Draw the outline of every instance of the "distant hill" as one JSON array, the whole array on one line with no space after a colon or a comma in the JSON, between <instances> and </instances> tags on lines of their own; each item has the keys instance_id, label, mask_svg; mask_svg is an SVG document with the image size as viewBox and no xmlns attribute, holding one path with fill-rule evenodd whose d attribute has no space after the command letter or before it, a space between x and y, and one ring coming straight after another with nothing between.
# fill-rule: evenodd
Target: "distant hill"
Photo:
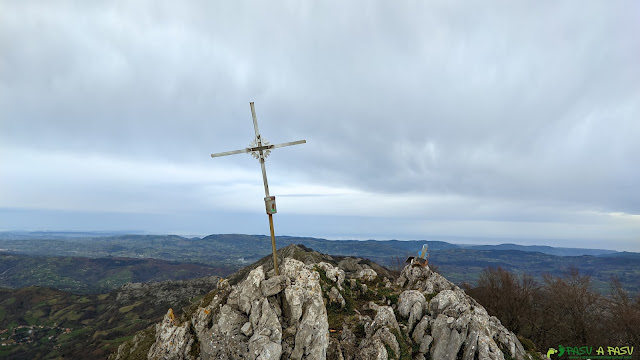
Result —
<instances>
[{"instance_id":1,"label":"distant hill","mask_svg":"<svg viewBox=\"0 0 640 360\"><path fill-rule=\"evenodd\" d=\"M478 250L516 250L528 252L539 252L541 253L559 256L576 256L589 255L593 256L604 255L606 256L619 253L613 250L597 249L569 248L531 245L527 246L514 244L501 244L499 245L481 245L467 246L467 248Z\"/></svg>"},{"instance_id":2,"label":"distant hill","mask_svg":"<svg viewBox=\"0 0 640 360\"><path fill-rule=\"evenodd\" d=\"M601 292L609 291L608 283L612 275L618 276L626 289L635 293L640 293L640 254L598 249L574 249L543 246L526 246L510 244L479 246L463 246L441 241L404 241L392 240L380 241L330 240L307 237L278 236L276 241L279 248L294 244L301 244L325 254L363 257L392 268L401 268L407 256L416 254L426 242L429 246L431 263L437 265L440 272L452 281L459 284L463 282L475 283L480 273L487 267L501 266L517 273L529 273L542 282L542 273L561 275L573 266L594 279L593 285ZM80 236L68 237L64 234L59 235L47 233L44 239L39 233L29 234L21 233L19 239L11 233L0 233L0 248L15 253L40 255L79 256L94 258L102 258L110 256L139 259L152 258L183 263L203 264L214 267L219 270L213 273L223 276L254 262L271 253L270 237L261 235L223 234L189 238L173 235L121 235L88 237ZM41 282L33 282L41 285L58 286ZM27 270L38 272L37 268L31 267ZM0 280L5 269L0 269ZM115 277L122 281L126 277Z\"/></svg>"},{"instance_id":3,"label":"distant hill","mask_svg":"<svg viewBox=\"0 0 640 360\"><path fill-rule=\"evenodd\" d=\"M632 252L628 252L624 251L626 252L617 252L612 254L608 254L598 255L601 257L606 257L623 258L636 259L640 259L640 253Z\"/></svg>"},{"instance_id":4,"label":"distant hill","mask_svg":"<svg viewBox=\"0 0 640 360\"><path fill-rule=\"evenodd\" d=\"M228 269L207 265L188 263L180 263L154 259L137 259L117 257L100 258L36 256L0 253L0 287L11 288L20 288L30 286L39 286L50 287L79 294L108 292L130 282L146 282L170 280L180 280L215 275L224 276L232 272Z\"/></svg>"},{"instance_id":5,"label":"distant hill","mask_svg":"<svg viewBox=\"0 0 640 360\"><path fill-rule=\"evenodd\" d=\"M618 257L613 254L609 256L558 256L540 253L515 250L485 250L463 249L449 249L431 253L430 261L436 264L440 272L452 281L459 284L465 282L474 283L485 268L490 267L501 267L517 274L529 274L542 283L542 275L548 273L557 276L561 276L569 272L571 268L576 268L583 274L591 276L594 289L602 293L609 293L611 276L616 275L620 280L626 290L640 295L640 257Z\"/></svg>"}]
</instances>

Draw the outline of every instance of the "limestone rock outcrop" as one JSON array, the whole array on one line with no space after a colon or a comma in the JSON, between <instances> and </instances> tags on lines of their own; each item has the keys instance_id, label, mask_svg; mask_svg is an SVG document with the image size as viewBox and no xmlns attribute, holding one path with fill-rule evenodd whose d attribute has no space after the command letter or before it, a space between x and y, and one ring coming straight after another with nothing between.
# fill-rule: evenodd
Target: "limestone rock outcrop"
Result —
<instances>
[{"instance_id":1,"label":"limestone rock outcrop","mask_svg":"<svg viewBox=\"0 0 640 360\"><path fill-rule=\"evenodd\" d=\"M156 325L156 339L148 353L148 359L152 359L156 360L179 358L184 359L194 359L189 353L194 340L190 333L190 323L176 325L174 317L173 310L169 309L162 322Z\"/></svg>"},{"instance_id":2,"label":"limestone rock outcrop","mask_svg":"<svg viewBox=\"0 0 640 360\"><path fill-rule=\"evenodd\" d=\"M200 304L187 311L178 321L170 311L147 337L138 336L118 350L116 359L128 359L135 348L138 354L142 346L135 342L155 336L148 348L147 359L215 359L332 359L347 360L374 359L503 360L507 358L519 360L531 359L514 334L507 330L498 319L489 315L484 308L457 286L427 267L407 265L395 280L386 269L362 259L322 255L304 247L289 246L280 250L280 275L276 275L268 265L270 257L217 284L217 289L205 297Z\"/></svg>"},{"instance_id":3,"label":"limestone rock outcrop","mask_svg":"<svg viewBox=\"0 0 640 360\"><path fill-rule=\"evenodd\" d=\"M171 280L159 282L145 283L129 283L122 286L117 293L117 302L126 304L131 303L141 299L153 298L152 305L157 306L176 304L192 297L205 294L215 288L220 278L219 276L210 276L208 277L190 280Z\"/></svg>"},{"instance_id":4,"label":"limestone rock outcrop","mask_svg":"<svg viewBox=\"0 0 640 360\"><path fill-rule=\"evenodd\" d=\"M192 315L191 320L178 325L167 317L156 329L156 339L147 356L154 359L195 359L194 354L200 359L279 359L283 357L289 359L325 359L329 341L327 315L319 282L320 276L313 268L295 259L285 258L280 267L282 275L276 276L265 274L263 266L259 266L249 272L246 278L235 286L221 286L217 293L206 306L199 307Z\"/></svg>"},{"instance_id":5,"label":"limestone rock outcrop","mask_svg":"<svg viewBox=\"0 0 640 360\"><path fill-rule=\"evenodd\" d=\"M399 314L407 319L407 329L414 342L420 345L419 352L423 356L427 354L433 359L454 360L460 358L465 360L484 359L496 360L505 358L505 352L509 357L519 360L529 359L529 357L515 335L507 330L497 318L488 315L485 309L461 289L427 267L416 267L406 266L397 281L401 285L415 290L405 290L400 294L398 308ZM427 304L425 295L432 298ZM417 321L416 329L411 330Z\"/></svg>"}]
</instances>

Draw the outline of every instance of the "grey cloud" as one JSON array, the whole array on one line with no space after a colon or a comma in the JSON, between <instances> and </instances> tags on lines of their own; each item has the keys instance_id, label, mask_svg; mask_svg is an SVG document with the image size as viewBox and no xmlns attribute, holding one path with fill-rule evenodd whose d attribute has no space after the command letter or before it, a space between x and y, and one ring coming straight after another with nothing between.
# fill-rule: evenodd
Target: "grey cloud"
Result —
<instances>
[{"instance_id":1,"label":"grey cloud","mask_svg":"<svg viewBox=\"0 0 640 360\"><path fill-rule=\"evenodd\" d=\"M301 181L354 188L376 194L447 194L529 206L538 202L574 209L640 213L640 195L632 189L640 177L636 159L640 156L640 76L637 14L640 10L638 2L499 2L437 1L408 4L377 2L354 4L341 2L265 3L237 1L229 4L213 2L175 3L2 3L0 13L0 143L49 151L88 152L160 162L205 164L209 153L245 147L253 137L248 101L255 101L263 135L274 143L307 138L306 146L277 150L268 161L268 170ZM211 167L235 166L257 171L255 160L221 159Z\"/></svg>"}]
</instances>

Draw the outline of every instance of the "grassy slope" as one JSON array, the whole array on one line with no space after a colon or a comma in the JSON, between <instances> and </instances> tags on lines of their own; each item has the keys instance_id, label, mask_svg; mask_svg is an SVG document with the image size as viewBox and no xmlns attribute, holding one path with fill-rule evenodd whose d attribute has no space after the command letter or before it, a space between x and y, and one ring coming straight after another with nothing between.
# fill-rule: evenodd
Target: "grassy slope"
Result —
<instances>
[{"instance_id":1,"label":"grassy slope","mask_svg":"<svg viewBox=\"0 0 640 360\"><path fill-rule=\"evenodd\" d=\"M59 358L88 359L106 358L110 353L114 352L121 343L129 339L134 334L161 320L168 308L167 306L153 306L150 298L138 298L129 304L116 301L117 293L80 295L48 288L29 287L17 290L0 289L0 330L8 330L0 335L0 342L12 342L11 339L22 339L19 344L2 347L0 351L0 358L23 359L55 359ZM174 308L179 314L180 308Z\"/></svg>"}]
</instances>

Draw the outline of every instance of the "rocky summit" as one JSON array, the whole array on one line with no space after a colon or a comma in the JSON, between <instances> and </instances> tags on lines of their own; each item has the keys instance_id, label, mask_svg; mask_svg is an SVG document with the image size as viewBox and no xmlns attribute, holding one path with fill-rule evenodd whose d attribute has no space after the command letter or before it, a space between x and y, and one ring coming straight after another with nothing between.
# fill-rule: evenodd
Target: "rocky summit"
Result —
<instances>
[{"instance_id":1,"label":"rocky summit","mask_svg":"<svg viewBox=\"0 0 640 360\"><path fill-rule=\"evenodd\" d=\"M386 269L365 259L323 255L302 246L292 245L278 251L280 275L275 275L269 256L220 282L199 304L188 308L179 317L169 308L162 322L138 334L131 340L121 345L110 359L311 359L431 359L437 360L512 359L522 360L531 358L513 333L506 329L497 318L488 315L485 309L461 289L428 267L407 265L397 277Z\"/></svg>"}]
</instances>

